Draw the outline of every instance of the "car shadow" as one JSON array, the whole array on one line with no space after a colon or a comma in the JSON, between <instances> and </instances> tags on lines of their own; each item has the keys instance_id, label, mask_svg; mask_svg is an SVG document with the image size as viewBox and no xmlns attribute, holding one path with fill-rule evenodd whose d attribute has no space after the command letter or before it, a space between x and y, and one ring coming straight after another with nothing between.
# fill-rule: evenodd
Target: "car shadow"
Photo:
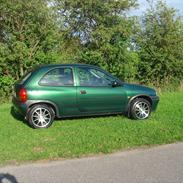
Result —
<instances>
[{"instance_id":1,"label":"car shadow","mask_svg":"<svg viewBox=\"0 0 183 183\"><path fill-rule=\"evenodd\" d=\"M14 109L14 108L12 105L10 112L13 118L17 120L22 122L23 123L27 125L27 123L24 117ZM1 182L0 181L0 183L1 183Z\"/></svg>"},{"instance_id":2,"label":"car shadow","mask_svg":"<svg viewBox=\"0 0 183 183\"><path fill-rule=\"evenodd\" d=\"M6 182L9 183L18 183L18 180L17 182L16 177L8 173L0 173L0 183Z\"/></svg>"}]
</instances>

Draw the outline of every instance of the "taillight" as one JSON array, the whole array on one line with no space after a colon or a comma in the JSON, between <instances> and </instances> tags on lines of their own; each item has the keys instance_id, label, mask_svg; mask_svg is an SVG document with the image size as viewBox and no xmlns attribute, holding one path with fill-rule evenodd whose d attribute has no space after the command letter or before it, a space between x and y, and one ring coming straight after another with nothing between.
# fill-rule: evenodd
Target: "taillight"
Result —
<instances>
[{"instance_id":1,"label":"taillight","mask_svg":"<svg viewBox=\"0 0 183 183\"><path fill-rule=\"evenodd\" d=\"M25 88L22 88L19 92L19 98L21 102L26 102L27 100L27 92Z\"/></svg>"}]
</instances>

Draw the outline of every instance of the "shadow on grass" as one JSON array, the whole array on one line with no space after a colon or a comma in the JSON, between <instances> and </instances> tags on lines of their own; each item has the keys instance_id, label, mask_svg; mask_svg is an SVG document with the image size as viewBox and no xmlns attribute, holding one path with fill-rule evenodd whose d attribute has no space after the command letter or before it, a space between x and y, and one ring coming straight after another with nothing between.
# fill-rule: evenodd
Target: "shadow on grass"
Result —
<instances>
[{"instance_id":1,"label":"shadow on grass","mask_svg":"<svg viewBox=\"0 0 183 183\"><path fill-rule=\"evenodd\" d=\"M14 176L8 173L3 174L5 173L0 173L0 183L2 182L13 183L18 183L18 182Z\"/></svg>"},{"instance_id":2,"label":"shadow on grass","mask_svg":"<svg viewBox=\"0 0 183 183\"><path fill-rule=\"evenodd\" d=\"M15 110L13 106L11 108L10 114L11 112L12 117L17 120L20 121L26 125L28 125L24 117L25 116L23 116ZM0 183L1 183L1 182L0 181Z\"/></svg>"}]
</instances>

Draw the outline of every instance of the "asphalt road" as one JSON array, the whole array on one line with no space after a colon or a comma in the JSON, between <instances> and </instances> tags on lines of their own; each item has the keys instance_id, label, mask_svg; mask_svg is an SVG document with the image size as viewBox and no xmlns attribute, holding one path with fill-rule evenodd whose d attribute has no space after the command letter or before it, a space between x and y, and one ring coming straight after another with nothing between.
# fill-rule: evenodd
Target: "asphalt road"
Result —
<instances>
[{"instance_id":1,"label":"asphalt road","mask_svg":"<svg viewBox=\"0 0 183 183\"><path fill-rule=\"evenodd\" d=\"M113 154L79 159L68 160L47 162L43 163L39 163L17 166L9 166L0 168L0 183L183 183L183 143L176 143L178 144L166 145L152 148L148 149L142 149L122 152L118 152Z\"/></svg>"}]
</instances>

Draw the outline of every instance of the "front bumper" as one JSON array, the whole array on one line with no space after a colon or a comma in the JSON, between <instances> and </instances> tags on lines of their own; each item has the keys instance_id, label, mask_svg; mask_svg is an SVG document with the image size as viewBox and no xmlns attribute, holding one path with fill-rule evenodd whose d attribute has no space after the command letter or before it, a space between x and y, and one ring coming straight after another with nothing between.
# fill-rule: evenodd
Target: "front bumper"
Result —
<instances>
[{"instance_id":1,"label":"front bumper","mask_svg":"<svg viewBox=\"0 0 183 183\"><path fill-rule=\"evenodd\" d=\"M152 98L151 96L152 102L152 111L155 111L156 110L160 99L159 96L153 96Z\"/></svg>"}]
</instances>

